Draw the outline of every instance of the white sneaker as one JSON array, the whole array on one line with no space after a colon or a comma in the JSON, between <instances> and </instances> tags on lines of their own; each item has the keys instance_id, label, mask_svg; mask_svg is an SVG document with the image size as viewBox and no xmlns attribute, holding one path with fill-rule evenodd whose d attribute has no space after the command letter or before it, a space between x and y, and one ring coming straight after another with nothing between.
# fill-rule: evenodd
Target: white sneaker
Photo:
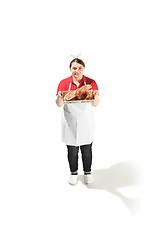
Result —
<instances>
[{"instance_id":1,"label":"white sneaker","mask_svg":"<svg viewBox=\"0 0 160 240\"><path fill-rule=\"evenodd\" d=\"M90 174L85 174L84 176L84 180L86 184L89 184L94 182L94 179L92 175Z\"/></svg>"},{"instance_id":2,"label":"white sneaker","mask_svg":"<svg viewBox=\"0 0 160 240\"><path fill-rule=\"evenodd\" d=\"M69 184L74 185L78 184L77 183L78 177L78 175L70 175L69 182Z\"/></svg>"}]
</instances>

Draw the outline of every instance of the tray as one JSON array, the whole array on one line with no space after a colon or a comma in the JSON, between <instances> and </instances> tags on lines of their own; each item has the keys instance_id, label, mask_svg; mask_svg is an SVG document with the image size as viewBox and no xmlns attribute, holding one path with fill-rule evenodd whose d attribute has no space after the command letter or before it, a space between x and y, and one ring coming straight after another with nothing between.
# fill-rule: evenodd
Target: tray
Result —
<instances>
[{"instance_id":1,"label":"tray","mask_svg":"<svg viewBox=\"0 0 160 240\"><path fill-rule=\"evenodd\" d=\"M68 104L73 103L85 103L94 102L96 100L94 99L92 100L70 100L68 101L64 100L65 105L67 102L67 104L70 103Z\"/></svg>"}]
</instances>

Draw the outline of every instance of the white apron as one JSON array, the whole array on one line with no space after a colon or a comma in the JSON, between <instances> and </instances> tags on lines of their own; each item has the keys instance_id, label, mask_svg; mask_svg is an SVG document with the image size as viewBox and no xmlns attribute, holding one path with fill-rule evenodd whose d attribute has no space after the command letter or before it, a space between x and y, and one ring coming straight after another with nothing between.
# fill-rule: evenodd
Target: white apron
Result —
<instances>
[{"instance_id":1,"label":"white apron","mask_svg":"<svg viewBox=\"0 0 160 240\"><path fill-rule=\"evenodd\" d=\"M69 104L64 104L63 108L62 121L62 140L66 145L70 145L77 146L89 144L93 142L94 132L94 122L93 107L91 103L67 103ZM71 85L70 83L69 90L67 91L70 91Z\"/></svg>"}]
</instances>

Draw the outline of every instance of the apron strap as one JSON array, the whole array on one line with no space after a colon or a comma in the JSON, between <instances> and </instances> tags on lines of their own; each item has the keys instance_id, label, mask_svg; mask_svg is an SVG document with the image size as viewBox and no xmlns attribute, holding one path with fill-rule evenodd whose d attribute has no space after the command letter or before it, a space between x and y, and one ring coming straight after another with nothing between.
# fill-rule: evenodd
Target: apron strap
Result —
<instances>
[{"instance_id":1,"label":"apron strap","mask_svg":"<svg viewBox=\"0 0 160 240\"><path fill-rule=\"evenodd\" d=\"M72 82L70 82L69 86L68 91L70 91Z\"/></svg>"}]
</instances>

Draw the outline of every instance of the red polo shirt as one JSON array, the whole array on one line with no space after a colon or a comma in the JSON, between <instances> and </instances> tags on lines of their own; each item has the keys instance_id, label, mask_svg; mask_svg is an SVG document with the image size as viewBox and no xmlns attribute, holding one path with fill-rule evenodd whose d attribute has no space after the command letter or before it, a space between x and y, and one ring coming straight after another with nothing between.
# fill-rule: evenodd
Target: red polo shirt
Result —
<instances>
[{"instance_id":1,"label":"red polo shirt","mask_svg":"<svg viewBox=\"0 0 160 240\"><path fill-rule=\"evenodd\" d=\"M73 76L71 76L65 79L61 80L61 81L58 86L57 91L57 95L59 91L64 92L62 91L67 91L69 90L69 86L71 82L71 86L70 90L76 90L78 88L82 87L84 84L85 86L84 82L86 82L86 84L89 84L91 85L93 90L98 90L98 88L97 84L94 80L83 75L83 77L78 87L77 86L73 81Z\"/></svg>"}]
</instances>

